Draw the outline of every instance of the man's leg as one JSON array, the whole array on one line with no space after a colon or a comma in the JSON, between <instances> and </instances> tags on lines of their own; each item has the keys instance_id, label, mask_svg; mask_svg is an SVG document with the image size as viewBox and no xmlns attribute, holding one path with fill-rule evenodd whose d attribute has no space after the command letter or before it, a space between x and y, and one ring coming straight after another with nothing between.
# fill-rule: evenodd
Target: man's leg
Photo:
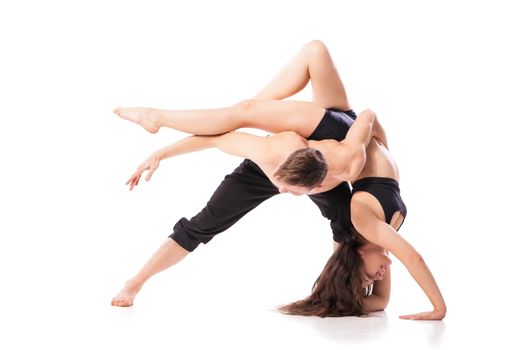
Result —
<instances>
[{"instance_id":1,"label":"man's leg","mask_svg":"<svg viewBox=\"0 0 525 350\"><path fill-rule=\"evenodd\" d=\"M160 127L168 127L192 134L206 135L223 133L246 127L257 128L272 132L289 131L296 131L304 136L305 130L314 129L320 118L309 118L308 111L302 111L294 108L292 100L288 104L270 103L258 103L258 114L250 113L253 103L241 103L228 107L212 109L180 110L165 110L149 108L117 108L114 112L121 117L139 124L149 131L154 133L158 131ZM254 100L277 100L288 97L299 91L311 80L313 95L313 103L324 108L334 108L342 110L350 109L345 90L328 50L321 41L312 41L304 46L288 64L255 96ZM290 109L290 104L294 113L284 118L276 112L284 106Z\"/></svg>"},{"instance_id":2,"label":"man's leg","mask_svg":"<svg viewBox=\"0 0 525 350\"><path fill-rule=\"evenodd\" d=\"M207 243L217 234L229 228L250 211L267 199L278 193L278 189L274 186L257 165L251 161L246 160L231 174L227 175L214 193L204 209L190 220L184 218L178 221L174 227L174 231L167 240L136 275L130 279L112 301L113 306L131 306L135 297L145 282L154 275L176 264L201 243Z\"/></svg>"},{"instance_id":3,"label":"man's leg","mask_svg":"<svg viewBox=\"0 0 525 350\"><path fill-rule=\"evenodd\" d=\"M126 283L119 293L114 297L111 303L114 306L120 306L124 307L133 305L133 302L136 295L140 290L145 282L151 278L154 275L180 262L189 252L183 248L171 238L168 238L135 276L126 282Z\"/></svg>"}]
</instances>

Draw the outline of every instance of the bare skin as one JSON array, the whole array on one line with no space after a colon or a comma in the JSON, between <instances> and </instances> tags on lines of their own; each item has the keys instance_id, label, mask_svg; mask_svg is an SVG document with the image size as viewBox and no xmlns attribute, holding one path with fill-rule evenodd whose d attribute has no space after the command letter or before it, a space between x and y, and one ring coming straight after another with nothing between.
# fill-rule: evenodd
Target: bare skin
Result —
<instances>
[{"instance_id":1,"label":"bare skin","mask_svg":"<svg viewBox=\"0 0 525 350\"><path fill-rule=\"evenodd\" d=\"M173 111L117 108L115 114L142 125L149 132L156 132L161 125L190 133L205 135L229 132L219 136L194 136L168 147L144 162L128 181L131 189L138 184L142 171L149 170L147 181L158 166L159 160L175 155L215 146L226 152L251 159L257 163L282 192L291 192L295 194L316 193L328 190L343 181L353 181L366 177L386 177L399 180L397 167L389 153L382 129L374 127L375 115L370 111L360 115L344 141L302 141L290 133L281 133L286 130L293 130L303 137L309 136L322 117L325 108L336 106L344 110L349 107L343 87L341 93L333 92L340 102L321 105L315 103L315 89L313 103L294 101L248 100L230 107L207 110ZM368 241L393 253L403 263L426 294L434 307L434 311L400 317L409 319L441 319L447 314L444 300L430 271L416 250L398 235L395 229L384 221L384 213L376 198L365 192L358 192L351 199L352 222L356 228ZM327 161L330 173L319 187L312 189L293 188L285 184L280 184L272 175L283 160L283 153L289 154L296 149L305 147L304 142L310 147L320 149ZM253 127L281 134L266 138L230 131L242 127ZM304 86L304 73L311 74L310 64L303 71L303 77L288 86ZM376 274L379 280L386 276L387 268L382 264ZM386 293L377 293L378 306L385 304ZM323 47L316 42L313 46L317 53L322 53ZM400 223L403 219L400 213L395 213L393 220ZM286 98L295 89L290 89L289 93L275 94ZM281 72L280 77L286 77L290 71ZM282 84L272 84L276 86L286 86L285 79ZM330 84L335 85L333 75ZM318 94L318 96L330 96L330 94Z\"/></svg>"},{"instance_id":2,"label":"bare skin","mask_svg":"<svg viewBox=\"0 0 525 350\"><path fill-rule=\"evenodd\" d=\"M114 110L115 115L138 124L148 131L154 133L162 127L167 127L191 134L202 135L214 135L221 134L245 127L259 129L274 133L290 131L292 127L294 131L305 137L312 133L324 114L324 108L316 103L303 101L258 99L249 99L227 107L208 109L178 110L168 110L140 107L127 108L119 107Z\"/></svg>"},{"instance_id":3,"label":"bare skin","mask_svg":"<svg viewBox=\"0 0 525 350\"><path fill-rule=\"evenodd\" d=\"M132 306L135 298L145 282L154 275L180 262L189 252L187 251L174 241L172 239L168 238L151 258L147 262L143 267L134 277L127 281L123 287L111 301L111 305L115 306L126 307Z\"/></svg>"},{"instance_id":4,"label":"bare skin","mask_svg":"<svg viewBox=\"0 0 525 350\"><path fill-rule=\"evenodd\" d=\"M312 86L313 94L312 103L325 108L334 107L343 110L347 110L351 108L348 102L343 85L330 56L324 44L318 41L312 41L304 46L262 90L253 97L257 100L280 100L291 96L300 91L310 82ZM175 265L189 253L169 238L154 254L137 274L127 282L122 289L113 299L111 303L115 306L132 306L137 294L145 283L155 274L171 266ZM314 112L314 114L308 114L309 121L303 119L305 115L297 115L300 120L305 121L303 128L293 128L304 136L310 135L319 121L322 117L322 113ZM142 121L140 115L146 115L143 110L138 112L139 116L126 112L126 116L143 126L147 131L154 133L158 130L155 119L151 122ZM278 120L274 120L275 123L268 128L261 128L272 132L278 132L290 130L292 122L279 127ZM151 169L158 167L158 162L147 162L151 167L146 180L151 177ZM132 189L131 177L128 183ZM118 116L119 108L115 112ZM136 181L140 178L141 171ZM145 169L144 165L145 161L141 166ZM224 130L229 131L234 129Z\"/></svg>"},{"instance_id":5,"label":"bare skin","mask_svg":"<svg viewBox=\"0 0 525 350\"><path fill-rule=\"evenodd\" d=\"M143 126L147 131L155 133L162 126L172 128L192 134L201 135L212 135L224 133L244 127L254 127L274 133L292 130L306 138L311 134L322 118L322 108L334 108L345 111L351 109L342 80L339 75L328 50L322 42L315 40L304 45L299 51L276 75L266 86L254 96L252 100L259 100L276 101L273 106L265 106L265 114L248 120L241 114L237 118L232 118L232 109L251 108L245 104L240 104L230 107L208 110L175 111L146 108L116 108L114 112L119 116ZM310 108L304 105L300 106L296 105L294 101L279 101L294 95L304 89L309 81L311 85L313 94ZM282 103L288 104L289 108L283 111ZM311 110L311 106L317 106L317 112Z\"/></svg>"},{"instance_id":6,"label":"bare skin","mask_svg":"<svg viewBox=\"0 0 525 350\"><path fill-rule=\"evenodd\" d=\"M112 300L111 304L114 306L127 307L132 306L135 298L142 286L142 284L137 283L133 280L128 280L123 287Z\"/></svg>"},{"instance_id":7,"label":"bare skin","mask_svg":"<svg viewBox=\"0 0 525 350\"><path fill-rule=\"evenodd\" d=\"M193 136L182 140L153 155L151 160L146 161L129 180L131 188L138 184L142 171L149 170L148 179L157 167L150 167L151 163L158 165L160 159L204 148L216 147L228 153L251 159L258 164L266 174L282 192L290 192L296 195L318 193L321 189L333 187L331 181L337 184L343 181L353 182L359 179L369 177L384 177L399 180L397 166L384 144L373 138L375 115L370 110L359 114L346 139L341 142L331 141L316 141L311 144L320 149L324 155L328 164L328 175L320 186L312 189L304 188L294 188L288 185L279 183L278 179L273 177L273 173L290 152L298 148L304 148L304 143L310 144L298 135L287 132L266 138L238 132L233 132L217 136ZM442 295L432 274L419 253L405 240L397 232L395 228L385 222L385 215L381 206L377 199L367 192L355 192L351 201L352 223L360 234L368 241L394 254L404 265L425 293L434 307L432 311L400 316L405 319L440 320L446 316L446 306ZM400 212L394 214L392 221L397 228L404 219ZM386 268L379 265L373 274L383 278ZM379 302L372 305L383 305Z\"/></svg>"},{"instance_id":8,"label":"bare skin","mask_svg":"<svg viewBox=\"0 0 525 350\"><path fill-rule=\"evenodd\" d=\"M114 110L115 114L124 119L135 123L142 126L145 130L151 133L157 133L161 126L161 124L157 116L154 112L152 108L137 107L135 108L118 108Z\"/></svg>"},{"instance_id":9,"label":"bare skin","mask_svg":"<svg viewBox=\"0 0 525 350\"><path fill-rule=\"evenodd\" d=\"M295 194L313 194L327 191L335 187L344 181L353 181L361 175L366 176L370 170L377 172L377 168L381 163L375 162L373 168L369 166L365 167L366 153L377 153L377 147L385 147L371 137L376 135L374 126L378 124L374 113L368 110L359 114L354 124L345 138L352 141L348 143L331 140L315 141L309 141L294 132L287 131L266 137L255 136L247 133L239 132L232 132L220 135L200 136L193 136L186 138L153 153L137 170L128 181L131 189L138 184L143 171L149 170L146 180L150 179L153 173L157 168L161 160L182 154L215 147L227 153L252 160L259 166L281 193L288 192ZM273 175L292 152L305 148L316 148L322 152L328 166L328 172L322 183L314 188L308 189L287 185ZM393 177L398 175L385 166L381 173ZM254 103L254 108L258 109L266 105L266 101ZM250 112L244 109L243 116L250 116ZM372 142L372 146L368 150L367 145Z\"/></svg>"}]
</instances>

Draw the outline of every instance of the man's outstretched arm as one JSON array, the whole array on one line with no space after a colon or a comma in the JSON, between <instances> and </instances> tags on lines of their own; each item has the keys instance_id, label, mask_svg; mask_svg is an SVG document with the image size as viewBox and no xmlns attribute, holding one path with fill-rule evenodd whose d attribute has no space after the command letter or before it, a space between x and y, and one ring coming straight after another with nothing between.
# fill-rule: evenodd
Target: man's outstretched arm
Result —
<instances>
[{"instance_id":1,"label":"man's outstretched arm","mask_svg":"<svg viewBox=\"0 0 525 350\"><path fill-rule=\"evenodd\" d=\"M241 132L231 132L220 135L202 136L193 136L187 137L156 151L141 164L128 180L125 184L130 186L130 190L137 186L144 171L149 170L145 180L148 181L159 166L161 160L180 155L199 151L210 148L217 148L226 153L241 157L250 159L257 163L259 161L263 159L269 148L269 142L268 138L253 135Z\"/></svg>"}]
</instances>

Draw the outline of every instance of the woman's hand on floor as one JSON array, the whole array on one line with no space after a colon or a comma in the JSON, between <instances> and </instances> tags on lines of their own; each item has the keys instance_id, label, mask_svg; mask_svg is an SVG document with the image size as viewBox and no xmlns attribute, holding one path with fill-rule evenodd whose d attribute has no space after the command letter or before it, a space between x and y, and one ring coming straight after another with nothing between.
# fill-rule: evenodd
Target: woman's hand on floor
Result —
<instances>
[{"instance_id":1,"label":"woman's hand on floor","mask_svg":"<svg viewBox=\"0 0 525 350\"><path fill-rule=\"evenodd\" d=\"M446 313L446 311L434 310L435 311L428 312L424 312L416 314L406 315L400 316L398 317L402 319L413 320L441 320L445 317Z\"/></svg>"},{"instance_id":2,"label":"woman's hand on floor","mask_svg":"<svg viewBox=\"0 0 525 350\"><path fill-rule=\"evenodd\" d=\"M160 157L154 153L140 165L137 168L137 169L128 180L125 184L130 186L129 190L131 191L134 187L138 185L140 179L144 171L149 170L148 174L146 176L145 181L149 181L151 177L154 172L158 167L160 162Z\"/></svg>"}]
</instances>

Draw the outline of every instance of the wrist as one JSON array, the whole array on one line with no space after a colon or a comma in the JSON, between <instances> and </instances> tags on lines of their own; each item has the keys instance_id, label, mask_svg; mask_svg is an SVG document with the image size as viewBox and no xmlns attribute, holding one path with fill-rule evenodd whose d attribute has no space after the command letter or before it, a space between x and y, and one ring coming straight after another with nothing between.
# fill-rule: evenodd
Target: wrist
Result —
<instances>
[{"instance_id":1,"label":"wrist","mask_svg":"<svg viewBox=\"0 0 525 350\"><path fill-rule=\"evenodd\" d=\"M157 150L159 151L155 151L151 156L153 158L158 158L160 160L164 159L166 156L166 152L163 150Z\"/></svg>"},{"instance_id":2,"label":"wrist","mask_svg":"<svg viewBox=\"0 0 525 350\"><path fill-rule=\"evenodd\" d=\"M439 312L443 314L446 314L447 310L446 305L442 304L444 305L434 306L434 311Z\"/></svg>"}]
</instances>

